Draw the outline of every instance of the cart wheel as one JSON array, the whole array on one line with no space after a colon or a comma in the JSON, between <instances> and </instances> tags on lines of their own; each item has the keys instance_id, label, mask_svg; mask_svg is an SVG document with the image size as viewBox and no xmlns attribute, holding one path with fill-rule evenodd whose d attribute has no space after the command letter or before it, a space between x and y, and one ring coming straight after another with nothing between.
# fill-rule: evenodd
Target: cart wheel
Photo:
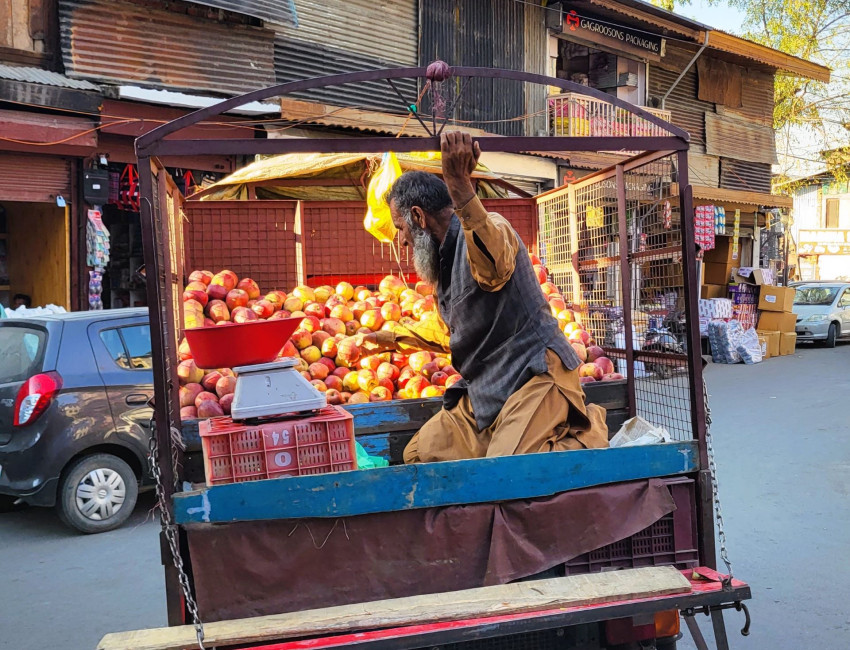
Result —
<instances>
[{"instance_id":1,"label":"cart wheel","mask_svg":"<svg viewBox=\"0 0 850 650\"><path fill-rule=\"evenodd\" d=\"M112 530L122 525L132 513L138 496L138 480L134 472L126 462L119 458L110 454L96 454L78 460L64 472L60 486L57 503L57 508L60 519L67 525L83 533L98 533Z\"/></svg>"}]
</instances>

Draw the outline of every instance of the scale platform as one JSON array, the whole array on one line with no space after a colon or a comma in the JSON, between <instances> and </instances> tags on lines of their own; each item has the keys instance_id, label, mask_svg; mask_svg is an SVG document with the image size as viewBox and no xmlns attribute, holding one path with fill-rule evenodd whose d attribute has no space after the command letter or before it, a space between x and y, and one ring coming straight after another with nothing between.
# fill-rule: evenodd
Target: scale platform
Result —
<instances>
[{"instance_id":1,"label":"scale platform","mask_svg":"<svg viewBox=\"0 0 850 650\"><path fill-rule=\"evenodd\" d=\"M281 417L297 413L315 411L325 407L327 403L325 395L316 389L295 367L298 362L294 359L284 359L279 361L238 367L233 369L237 376L236 388L231 408L231 419L242 420L258 418Z\"/></svg>"}]
</instances>

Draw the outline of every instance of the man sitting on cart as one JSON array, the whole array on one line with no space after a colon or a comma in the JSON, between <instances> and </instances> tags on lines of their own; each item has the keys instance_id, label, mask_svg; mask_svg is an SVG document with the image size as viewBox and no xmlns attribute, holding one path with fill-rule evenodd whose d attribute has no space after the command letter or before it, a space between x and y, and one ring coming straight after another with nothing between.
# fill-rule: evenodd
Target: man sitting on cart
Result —
<instances>
[{"instance_id":1,"label":"man sitting on cart","mask_svg":"<svg viewBox=\"0 0 850 650\"><path fill-rule=\"evenodd\" d=\"M481 152L467 133L444 133L441 140L443 180L427 172L408 171L398 179L386 197L403 244L412 247L416 274L435 286L439 313L448 327L449 342L442 331L408 325L359 337L367 350L400 349L451 350L452 363L464 378L446 390L443 409L424 425L405 448L404 459L406 463L440 461L554 451L607 447L608 439L604 408L586 403L577 372L580 361L560 329L542 293L525 246L507 220L497 213L488 213L477 196L471 176Z\"/></svg>"}]
</instances>

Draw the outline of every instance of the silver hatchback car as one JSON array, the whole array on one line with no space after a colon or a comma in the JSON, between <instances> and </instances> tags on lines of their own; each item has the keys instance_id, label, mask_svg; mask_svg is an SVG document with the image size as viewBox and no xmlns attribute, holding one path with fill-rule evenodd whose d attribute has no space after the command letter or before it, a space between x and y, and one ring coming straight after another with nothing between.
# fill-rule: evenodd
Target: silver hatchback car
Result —
<instances>
[{"instance_id":1,"label":"silver hatchback car","mask_svg":"<svg viewBox=\"0 0 850 650\"><path fill-rule=\"evenodd\" d=\"M850 338L850 283L834 282L818 282L816 283L801 283L796 286L797 290L793 310L797 317L796 328L798 342L808 341L825 343L829 347L835 347L836 341L842 338Z\"/></svg>"}]
</instances>

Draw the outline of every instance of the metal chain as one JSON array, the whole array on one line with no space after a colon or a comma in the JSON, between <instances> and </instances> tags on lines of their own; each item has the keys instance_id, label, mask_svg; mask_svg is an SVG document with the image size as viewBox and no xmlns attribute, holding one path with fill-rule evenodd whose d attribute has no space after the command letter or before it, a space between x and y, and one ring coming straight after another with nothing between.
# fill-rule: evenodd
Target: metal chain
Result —
<instances>
[{"instance_id":1,"label":"metal chain","mask_svg":"<svg viewBox=\"0 0 850 650\"><path fill-rule=\"evenodd\" d=\"M712 485L713 498L718 537L720 544L720 557L726 566L730 580L732 576L732 565L728 557L727 544L721 505L718 489L717 472L711 430L711 424L712 422L707 387L703 379L704 402L706 418L706 431L705 435L706 441L708 461Z\"/></svg>"},{"instance_id":2,"label":"metal chain","mask_svg":"<svg viewBox=\"0 0 850 650\"><path fill-rule=\"evenodd\" d=\"M151 422L151 433L149 446L150 452L150 465L155 482L157 498L159 505L161 525L169 545L174 566L177 570L179 582L181 586L186 605L192 616L199 650L205 650L204 642L204 629L199 614L197 604L191 592L188 578L183 563L179 547L177 526L172 521L170 511L167 506L162 483L162 475L158 460L158 444L154 429L152 417ZM172 453L172 461L175 462L175 458Z\"/></svg>"}]
</instances>

